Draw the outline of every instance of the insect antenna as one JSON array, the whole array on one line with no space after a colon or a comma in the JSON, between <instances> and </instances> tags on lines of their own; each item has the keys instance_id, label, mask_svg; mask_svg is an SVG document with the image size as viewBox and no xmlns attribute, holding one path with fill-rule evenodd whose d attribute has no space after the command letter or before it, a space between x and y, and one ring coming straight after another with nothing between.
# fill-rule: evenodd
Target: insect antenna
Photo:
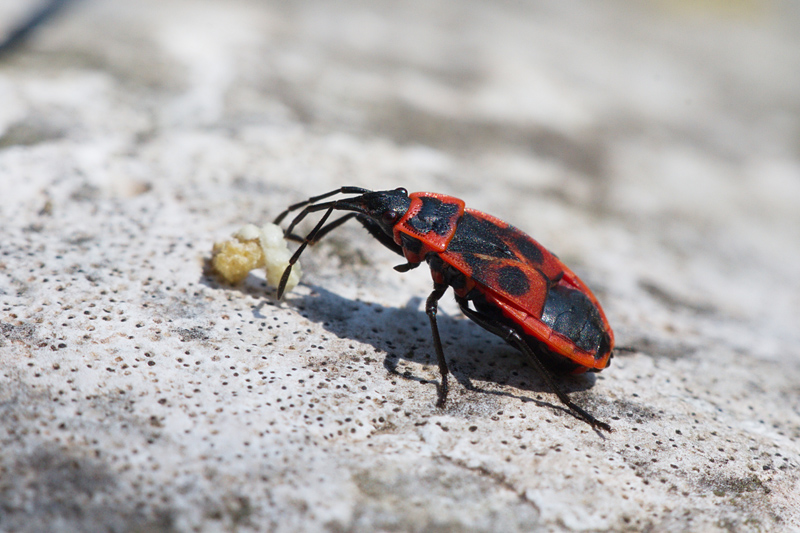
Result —
<instances>
[{"instance_id":1,"label":"insect antenna","mask_svg":"<svg viewBox=\"0 0 800 533\"><path fill-rule=\"evenodd\" d=\"M342 193L343 194L364 194L372 191L360 187L350 186L343 186L338 189L319 195L310 198L304 201L296 203L291 205L274 219L273 223L278 224L291 212L308 205L313 204L320 200Z\"/></svg>"},{"instance_id":2,"label":"insect antenna","mask_svg":"<svg viewBox=\"0 0 800 533\"><path fill-rule=\"evenodd\" d=\"M273 223L278 224L290 213L299 209L303 208L294 218L284 232L284 238L302 243L292 256L287 267L282 275L277 292L277 298L281 299L293 267L307 246L315 243L325 235L355 216L357 213L350 213L326 225L325 224L333 211L338 208L339 200L320 203L315 203L338 194L363 194L373 192L364 188L352 186L345 186L291 205L276 217ZM309 234L304 238L293 233L293 229L310 213L326 209L326 212Z\"/></svg>"},{"instance_id":3,"label":"insect antenna","mask_svg":"<svg viewBox=\"0 0 800 533\"><path fill-rule=\"evenodd\" d=\"M314 245L328 233L346 222L357 215L356 213L349 213L329 223L318 231L317 232L314 239L307 244ZM303 243L305 238L293 233L284 234L285 239Z\"/></svg>"}]
</instances>

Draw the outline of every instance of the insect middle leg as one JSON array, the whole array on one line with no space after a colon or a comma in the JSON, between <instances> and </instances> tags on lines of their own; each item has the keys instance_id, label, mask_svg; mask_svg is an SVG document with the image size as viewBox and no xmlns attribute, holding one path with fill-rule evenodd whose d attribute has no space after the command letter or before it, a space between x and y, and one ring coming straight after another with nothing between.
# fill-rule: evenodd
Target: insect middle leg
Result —
<instances>
[{"instance_id":1,"label":"insect middle leg","mask_svg":"<svg viewBox=\"0 0 800 533\"><path fill-rule=\"evenodd\" d=\"M448 392L448 388L447 379L449 371L447 366L439 333L436 317L438 310L438 302L444 294L448 286L446 284L434 283L434 289L427 299L426 304L426 313L430 319L431 329L441 377L441 384L438 389L437 407L441 409L445 405Z\"/></svg>"}]
</instances>

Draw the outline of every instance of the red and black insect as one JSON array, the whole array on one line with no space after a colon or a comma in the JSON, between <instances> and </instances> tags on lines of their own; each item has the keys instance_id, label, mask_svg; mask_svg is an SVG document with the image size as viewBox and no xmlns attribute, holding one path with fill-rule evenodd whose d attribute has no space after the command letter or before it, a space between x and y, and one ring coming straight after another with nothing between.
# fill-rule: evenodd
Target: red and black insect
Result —
<instances>
[{"instance_id":1,"label":"red and black insect","mask_svg":"<svg viewBox=\"0 0 800 533\"><path fill-rule=\"evenodd\" d=\"M302 243L291 258L279 284L278 299L282 296L292 267L305 248L350 219L355 218L374 237L388 248L405 257L406 262L393 268L403 273L427 261L435 287L425 303L441 375L437 406L443 407L448 393L447 377L448 371L436 319L438 303L448 287L452 287L458 304L467 317L524 353L562 403L580 418L594 427L610 431L610 427L571 401L555 382L550 372L577 373L601 370L608 366L614 344L613 332L596 298L584 283L554 255L525 233L490 215L467 208L462 200L437 193L409 193L403 188L385 191L372 191L357 187L346 186L290 206L274 220L277 225L291 212L301 209L285 231L285 237ZM293 233L295 226L311 212L326 211L305 239ZM352 212L326 224L332 212L338 210ZM358 196L319 202L337 194L354 194Z\"/></svg>"}]
</instances>

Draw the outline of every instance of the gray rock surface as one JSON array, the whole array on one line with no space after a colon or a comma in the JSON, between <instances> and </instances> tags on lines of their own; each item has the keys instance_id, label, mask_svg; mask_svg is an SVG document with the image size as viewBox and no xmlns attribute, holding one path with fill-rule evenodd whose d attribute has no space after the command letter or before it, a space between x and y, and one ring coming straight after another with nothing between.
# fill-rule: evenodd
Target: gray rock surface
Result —
<instances>
[{"instance_id":1,"label":"gray rock surface","mask_svg":"<svg viewBox=\"0 0 800 533\"><path fill-rule=\"evenodd\" d=\"M83 0L45 26L0 67L0 531L797 531L800 527L800 98L800 11L794 2L492 2L158 1ZM454 377L448 408L434 408L438 376L423 307L431 282L423 268L400 276L390 268L399 260L356 226L342 228L304 255L305 280L282 304L254 272L241 288L218 283L205 269L212 245L248 222L266 223L288 204L345 184L449 193L526 230L570 264L598 294L623 348L601 375L562 380L574 398L616 429L604 436L566 413L519 354L465 319L448 296L439 321ZM7 29L29 2L0 1L0 29Z\"/></svg>"}]
</instances>

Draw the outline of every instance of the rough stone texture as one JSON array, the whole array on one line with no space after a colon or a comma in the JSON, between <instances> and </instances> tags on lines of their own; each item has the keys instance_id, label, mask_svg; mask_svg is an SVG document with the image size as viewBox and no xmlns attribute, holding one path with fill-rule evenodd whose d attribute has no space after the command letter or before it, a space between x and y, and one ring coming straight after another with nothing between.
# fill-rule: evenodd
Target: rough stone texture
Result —
<instances>
[{"instance_id":1,"label":"rough stone texture","mask_svg":"<svg viewBox=\"0 0 800 533\"><path fill-rule=\"evenodd\" d=\"M800 11L794 1L652 2L327 1L83 0L49 24L0 66L0 531L575 531L598 530L771 531L800 529L800 275ZM245 223L270 221L285 205L342 184L451 193L530 232L576 270L601 298L622 348L602 375L561 381L574 398L616 429L600 435L564 411L517 352L464 319L447 297L440 324L455 377L447 409L434 408L437 375L423 303L431 284L423 268L401 276L390 269L399 259L355 227L344 227L304 255L305 282L279 304L256 273L237 289L215 281L205 271L212 244ZM0 2L1 29L34 2Z\"/></svg>"}]
</instances>

